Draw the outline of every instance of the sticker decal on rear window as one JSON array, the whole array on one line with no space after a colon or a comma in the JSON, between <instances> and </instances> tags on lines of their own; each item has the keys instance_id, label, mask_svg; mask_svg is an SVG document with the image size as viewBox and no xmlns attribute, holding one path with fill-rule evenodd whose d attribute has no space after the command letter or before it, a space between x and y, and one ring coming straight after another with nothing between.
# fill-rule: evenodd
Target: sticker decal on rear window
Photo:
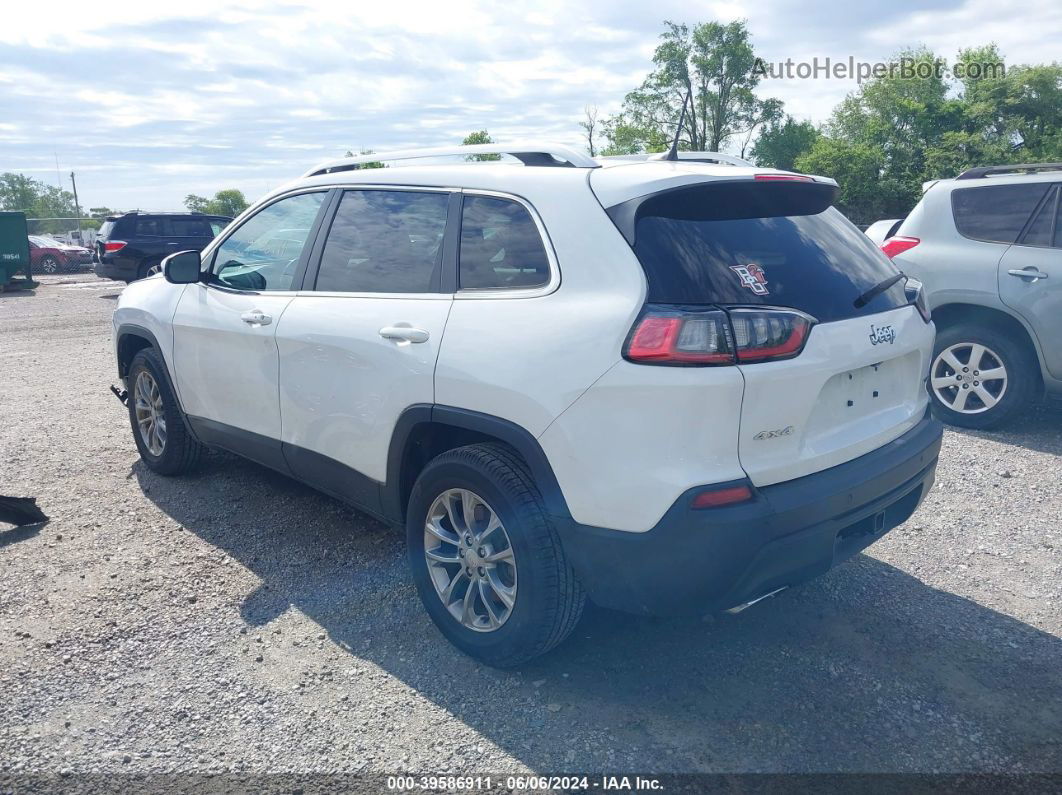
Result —
<instances>
[{"instance_id":1,"label":"sticker decal on rear window","mask_svg":"<svg viewBox=\"0 0 1062 795\"><path fill-rule=\"evenodd\" d=\"M743 287L750 289L755 295L768 295L769 291L767 287L767 278L762 268L753 262L746 265L731 265L730 269L736 273Z\"/></svg>"}]
</instances>

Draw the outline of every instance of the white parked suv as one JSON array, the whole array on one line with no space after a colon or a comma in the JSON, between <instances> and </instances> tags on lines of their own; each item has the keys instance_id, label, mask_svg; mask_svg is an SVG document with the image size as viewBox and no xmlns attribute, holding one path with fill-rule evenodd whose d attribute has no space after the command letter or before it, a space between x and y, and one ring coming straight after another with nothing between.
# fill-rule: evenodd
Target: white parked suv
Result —
<instances>
[{"instance_id":1,"label":"white parked suv","mask_svg":"<svg viewBox=\"0 0 1062 795\"><path fill-rule=\"evenodd\" d=\"M561 146L463 146L458 164L407 164L436 151L388 154L328 162L252 206L203 251L168 257L163 274L126 287L114 315L117 363L137 447L148 468L165 475L194 466L203 446L227 449L292 476L407 531L410 564L424 607L444 635L466 653L494 665L514 665L551 649L571 631L586 601L639 613L701 613L740 608L828 570L909 518L933 483L942 426L928 417L925 385L935 330L916 290L832 204L834 181L735 164L720 155L597 160ZM468 154L499 154L497 162L464 162ZM380 160L408 165L363 170L362 163Z\"/></svg>"},{"instance_id":2,"label":"white parked suv","mask_svg":"<svg viewBox=\"0 0 1062 795\"><path fill-rule=\"evenodd\" d=\"M926 298L938 329L931 384L936 413L950 424L979 429L993 428L1022 413L1044 394L1062 398L1062 213L1058 210L1062 183L1062 163L971 168L954 179L930 183L919 204L881 246L901 270L924 283Z\"/></svg>"}]
</instances>

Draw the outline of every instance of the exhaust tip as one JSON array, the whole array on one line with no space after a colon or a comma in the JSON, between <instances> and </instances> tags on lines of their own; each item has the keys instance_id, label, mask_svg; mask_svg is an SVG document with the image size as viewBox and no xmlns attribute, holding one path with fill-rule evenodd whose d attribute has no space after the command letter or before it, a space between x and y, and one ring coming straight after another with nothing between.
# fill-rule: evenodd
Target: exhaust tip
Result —
<instances>
[{"instance_id":1,"label":"exhaust tip","mask_svg":"<svg viewBox=\"0 0 1062 795\"><path fill-rule=\"evenodd\" d=\"M736 614L741 612L750 607L787 589L790 586L786 585L761 595L751 600L731 608L725 610L724 612L728 614Z\"/></svg>"}]
</instances>

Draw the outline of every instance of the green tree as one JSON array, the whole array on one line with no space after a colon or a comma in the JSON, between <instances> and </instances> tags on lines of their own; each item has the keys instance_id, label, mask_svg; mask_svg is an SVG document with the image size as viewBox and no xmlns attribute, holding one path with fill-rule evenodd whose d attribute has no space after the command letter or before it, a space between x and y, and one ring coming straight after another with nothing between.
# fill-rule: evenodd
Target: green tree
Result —
<instances>
[{"instance_id":1,"label":"green tree","mask_svg":"<svg viewBox=\"0 0 1062 795\"><path fill-rule=\"evenodd\" d=\"M249 205L241 190L235 189L225 189L217 191L213 198L209 199L191 193L185 197L184 204L189 211L213 215L235 217L245 210Z\"/></svg>"},{"instance_id":2,"label":"green tree","mask_svg":"<svg viewBox=\"0 0 1062 795\"><path fill-rule=\"evenodd\" d=\"M654 67L641 86L626 95L621 112L603 125L608 154L620 154L638 151L664 151L674 137L685 99L690 95L690 104L679 140L681 149L718 151L733 137L743 135L747 145L756 129L780 115L781 103L777 100L760 100L753 93L761 78L754 70L755 58L746 22L736 21L725 25L713 22L699 24L691 29L687 25L665 22L665 30L653 56Z\"/></svg>"},{"instance_id":3,"label":"green tree","mask_svg":"<svg viewBox=\"0 0 1062 795\"><path fill-rule=\"evenodd\" d=\"M461 145L463 146L495 143L489 134L487 130L474 131L470 133L462 140ZM488 161L499 161L502 157L497 154L481 154L479 155L470 155L466 157L467 161L483 162Z\"/></svg>"},{"instance_id":4,"label":"green tree","mask_svg":"<svg viewBox=\"0 0 1062 795\"><path fill-rule=\"evenodd\" d=\"M795 158L795 169L801 172L828 176L837 180L840 190L837 206L855 223L865 225L884 217L901 217L907 213L917 199L905 182L884 175L884 154L877 148L868 144L821 136L807 152Z\"/></svg>"},{"instance_id":5,"label":"green tree","mask_svg":"<svg viewBox=\"0 0 1062 795\"><path fill-rule=\"evenodd\" d=\"M784 120L777 119L772 122L762 131L751 149L751 156L758 165L785 170L794 170L797 157L809 151L820 136L818 129L809 121L798 122L791 116L786 115Z\"/></svg>"},{"instance_id":6,"label":"green tree","mask_svg":"<svg viewBox=\"0 0 1062 795\"><path fill-rule=\"evenodd\" d=\"M77 215L73 194L54 186L18 173L8 172L0 175L0 209L24 211L29 219L72 219ZM39 234L50 234L68 231L71 227L71 220L43 220L35 222L31 225L31 232Z\"/></svg>"}]
</instances>

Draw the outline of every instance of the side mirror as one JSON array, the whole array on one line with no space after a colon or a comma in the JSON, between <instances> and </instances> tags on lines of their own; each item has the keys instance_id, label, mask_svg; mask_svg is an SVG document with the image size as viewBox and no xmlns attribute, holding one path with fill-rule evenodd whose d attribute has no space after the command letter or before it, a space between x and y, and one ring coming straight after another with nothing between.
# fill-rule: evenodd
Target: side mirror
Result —
<instances>
[{"instance_id":1,"label":"side mirror","mask_svg":"<svg viewBox=\"0 0 1062 795\"><path fill-rule=\"evenodd\" d=\"M199 282L201 278L201 259L200 252L192 250L175 253L165 258L162 263L165 279L174 284L186 284Z\"/></svg>"}]
</instances>

